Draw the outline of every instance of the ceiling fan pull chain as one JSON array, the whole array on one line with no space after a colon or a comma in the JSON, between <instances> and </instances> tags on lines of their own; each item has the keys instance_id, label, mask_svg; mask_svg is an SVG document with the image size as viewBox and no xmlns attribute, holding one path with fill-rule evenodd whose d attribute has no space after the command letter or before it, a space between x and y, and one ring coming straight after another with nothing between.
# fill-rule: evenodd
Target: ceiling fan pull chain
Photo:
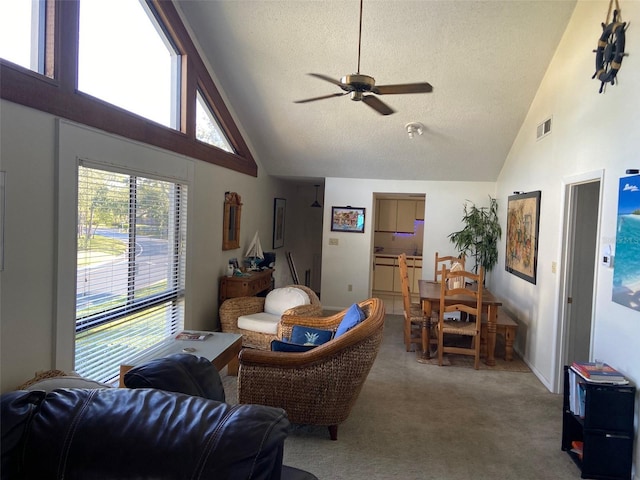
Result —
<instances>
[{"instance_id":1,"label":"ceiling fan pull chain","mask_svg":"<svg viewBox=\"0 0 640 480\"><path fill-rule=\"evenodd\" d=\"M360 68L361 48L361 44L362 24L363 2L363 0L360 0L360 10L359 31L358 52L358 60L357 69L356 73L359 74L360 72Z\"/></svg>"}]
</instances>

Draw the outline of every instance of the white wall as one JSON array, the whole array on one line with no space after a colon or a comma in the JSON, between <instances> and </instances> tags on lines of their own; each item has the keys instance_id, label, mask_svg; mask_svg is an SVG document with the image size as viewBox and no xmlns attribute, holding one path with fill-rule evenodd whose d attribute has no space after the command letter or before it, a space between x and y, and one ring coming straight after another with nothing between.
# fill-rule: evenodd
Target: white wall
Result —
<instances>
[{"instance_id":1,"label":"white wall","mask_svg":"<svg viewBox=\"0 0 640 480\"><path fill-rule=\"evenodd\" d=\"M606 92L599 95L600 81L590 79L595 69L595 56L593 50L602 31L600 24L604 19L610 2L580 0L503 168L497 184L497 197L500 205L506 205L507 197L514 191L542 190L538 277L536 286L504 272L504 255L495 271L502 273L493 277L492 288L499 297L506 301L526 328L527 338L518 340L518 347L543 383L550 389L556 389L560 365L555 363L559 326L560 293L562 272L552 273L551 262L561 265L564 193L563 181L584 174L603 172L600 235L597 251L605 244L615 244L618 189L618 182L628 168L640 168L640 106L638 90L640 83L640 36L632 21L640 17L640 2L621 2L623 20L631 22L626 38L626 49L629 54L623 61L616 86L607 85ZM617 368L637 384L640 380L640 313L611 302L613 271L597 262L595 316L593 336L593 356L603 359ZM553 118L552 133L538 142L535 138L536 126L552 114ZM636 438L635 472L637 477L640 446ZM505 210L500 221L506 223ZM504 251L504 238L499 251Z\"/></svg>"},{"instance_id":2,"label":"white wall","mask_svg":"<svg viewBox=\"0 0 640 480\"><path fill-rule=\"evenodd\" d=\"M56 227L56 181L55 172L58 137L54 116L5 101L0 101L0 170L6 171L6 214L4 228L5 267L1 274L0 309L0 391L6 391L31 378L35 372L54 368L56 271L55 249ZM218 325L218 281L230 257L241 258L257 229L266 246L271 246L274 197L287 198L289 206L298 203L296 187L265 175L260 167L258 179L203 162L194 160L193 202L189 206L190 234L193 240L187 282L186 327L198 329L215 329ZM224 191L236 191L241 195L243 204L241 226L241 250L221 251ZM275 276L277 286L292 282L283 250L279 248ZM287 210L287 224L292 226L285 231L285 248L291 248L299 237L295 227L294 209ZM309 268L303 261L301 268Z\"/></svg>"},{"instance_id":3,"label":"white wall","mask_svg":"<svg viewBox=\"0 0 640 480\"><path fill-rule=\"evenodd\" d=\"M426 197L423 248L423 278L431 279L433 275L435 251L445 254L456 252L448 238L449 234L462 228L463 205L467 199L480 207L489 205L489 196L494 196L495 183L489 182L399 181L343 178L327 178L325 184L325 196L323 225L322 298L323 306L330 308L344 308L355 302L368 298L371 293L371 275L374 231L374 193L424 193ZM331 206L365 207L365 234L331 231ZM329 239L338 239L338 245L329 245ZM352 285L352 291L348 291L348 285Z\"/></svg>"}]
</instances>

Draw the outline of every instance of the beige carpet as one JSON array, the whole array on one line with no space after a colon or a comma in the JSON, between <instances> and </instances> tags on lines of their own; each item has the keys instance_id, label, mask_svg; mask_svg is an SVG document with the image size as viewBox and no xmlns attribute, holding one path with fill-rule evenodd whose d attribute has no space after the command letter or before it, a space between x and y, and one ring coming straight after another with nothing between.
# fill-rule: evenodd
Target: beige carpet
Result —
<instances>
[{"instance_id":1,"label":"beige carpet","mask_svg":"<svg viewBox=\"0 0 640 480\"><path fill-rule=\"evenodd\" d=\"M377 358L349 417L339 428L337 442L330 441L326 427L293 425L285 442L284 463L312 472L321 480L548 480L578 479L580 472L567 454L561 451L562 397L548 392L533 373L469 368L441 367L417 363L415 352L406 352L403 343L402 316L388 315L385 324L384 338ZM236 378L223 376L228 402L234 404L236 396Z\"/></svg>"},{"instance_id":2,"label":"beige carpet","mask_svg":"<svg viewBox=\"0 0 640 480\"><path fill-rule=\"evenodd\" d=\"M504 341L502 336L497 336L496 343L496 353L495 357L496 363L494 366L488 366L485 362L485 358L481 358L479 369L484 370L519 372L526 373L531 371L524 361L514 351L514 358L510 361L504 360ZM474 358L470 356L456 355L445 354L443 360L443 366L450 366L474 369ZM437 356L427 359L423 358L421 352L416 352L416 362L424 364L438 366L438 361Z\"/></svg>"}]
</instances>

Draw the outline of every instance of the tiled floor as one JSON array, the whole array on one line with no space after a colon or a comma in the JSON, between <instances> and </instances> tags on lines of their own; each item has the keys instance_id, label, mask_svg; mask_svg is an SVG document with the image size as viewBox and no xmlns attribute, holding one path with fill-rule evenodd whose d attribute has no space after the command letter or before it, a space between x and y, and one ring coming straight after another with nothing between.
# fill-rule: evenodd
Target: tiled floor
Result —
<instances>
[{"instance_id":1,"label":"tiled floor","mask_svg":"<svg viewBox=\"0 0 640 480\"><path fill-rule=\"evenodd\" d=\"M384 302L385 306L385 310L387 314L394 314L403 315L403 307L402 296L400 293L396 294L391 294L387 292L383 292L373 291L372 296L379 298ZM419 297L416 295L412 295L412 302L417 303L419 302Z\"/></svg>"}]
</instances>

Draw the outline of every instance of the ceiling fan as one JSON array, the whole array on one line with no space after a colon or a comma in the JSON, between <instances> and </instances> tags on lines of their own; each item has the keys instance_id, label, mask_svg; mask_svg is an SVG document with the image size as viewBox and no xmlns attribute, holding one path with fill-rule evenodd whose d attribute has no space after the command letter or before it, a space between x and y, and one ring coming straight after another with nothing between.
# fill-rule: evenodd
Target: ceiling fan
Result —
<instances>
[{"instance_id":1,"label":"ceiling fan","mask_svg":"<svg viewBox=\"0 0 640 480\"><path fill-rule=\"evenodd\" d=\"M351 100L356 101L362 101L382 115L389 115L395 112L393 109L373 95L426 93L432 92L433 88L428 82L417 83L386 85L375 85L375 79L371 76L360 73L360 60L361 44L362 22L363 0L360 0L360 14L358 56L357 73L343 76L339 81L325 75L316 73L310 73L310 75L336 85L341 88L344 92L335 93L307 99L295 101L294 103L305 103L323 99L337 97L350 94Z\"/></svg>"}]
</instances>

